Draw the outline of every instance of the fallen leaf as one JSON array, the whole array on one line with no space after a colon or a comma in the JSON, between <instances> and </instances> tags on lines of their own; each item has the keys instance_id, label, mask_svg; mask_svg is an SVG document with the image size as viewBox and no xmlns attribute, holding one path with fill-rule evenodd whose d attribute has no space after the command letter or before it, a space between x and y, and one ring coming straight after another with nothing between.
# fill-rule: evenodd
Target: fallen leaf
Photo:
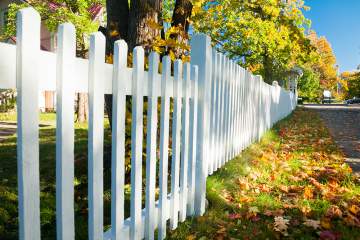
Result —
<instances>
[{"instance_id":1,"label":"fallen leaf","mask_svg":"<svg viewBox=\"0 0 360 240\"><path fill-rule=\"evenodd\" d=\"M280 185L279 189L284 192L286 193L290 192L289 191L288 187L284 185Z\"/></svg>"},{"instance_id":2,"label":"fallen leaf","mask_svg":"<svg viewBox=\"0 0 360 240\"><path fill-rule=\"evenodd\" d=\"M302 213L306 216L311 212L311 208L308 206L302 206L300 210L301 210Z\"/></svg>"},{"instance_id":3,"label":"fallen leaf","mask_svg":"<svg viewBox=\"0 0 360 240\"><path fill-rule=\"evenodd\" d=\"M237 181L240 188L240 189L245 190L249 190L250 188L249 184L247 180L248 179L243 178L239 178L238 181Z\"/></svg>"},{"instance_id":4,"label":"fallen leaf","mask_svg":"<svg viewBox=\"0 0 360 240\"><path fill-rule=\"evenodd\" d=\"M306 226L314 228L316 231L316 229L320 228L320 221L317 220L307 219L303 224Z\"/></svg>"},{"instance_id":5,"label":"fallen leaf","mask_svg":"<svg viewBox=\"0 0 360 240\"><path fill-rule=\"evenodd\" d=\"M313 189L308 186L306 186L304 190L304 198L307 199L313 199Z\"/></svg>"},{"instance_id":6,"label":"fallen leaf","mask_svg":"<svg viewBox=\"0 0 360 240\"><path fill-rule=\"evenodd\" d=\"M320 222L321 222L321 227L325 229L330 229L331 227L331 220L329 218L325 217L323 218L322 218Z\"/></svg>"},{"instance_id":7,"label":"fallen leaf","mask_svg":"<svg viewBox=\"0 0 360 240\"><path fill-rule=\"evenodd\" d=\"M241 218L241 214L237 213L231 213L233 214L229 214L228 217L229 219L233 220L240 219Z\"/></svg>"},{"instance_id":8,"label":"fallen leaf","mask_svg":"<svg viewBox=\"0 0 360 240\"><path fill-rule=\"evenodd\" d=\"M357 206L353 204L353 205L350 206L348 210L355 215L357 215L359 212L360 208Z\"/></svg>"},{"instance_id":9,"label":"fallen leaf","mask_svg":"<svg viewBox=\"0 0 360 240\"><path fill-rule=\"evenodd\" d=\"M196 239L196 235L192 234L188 236L187 236L186 240L195 240Z\"/></svg>"},{"instance_id":10,"label":"fallen leaf","mask_svg":"<svg viewBox=\"0 0 360 240\"><path fill-rule=\"evenodd\" d=\"M288 236L288 232L287 232L289 221L289 220L281 216L279 216L274 218L274 230L281 233L282 235L287 236Z\"/></svg>"},{"instance_id":11,"label":"fallen leaf","mask_svg":"<svg viewBox=\"0 0 360 240\"><path fill-rule=\"evenodd\" d=\"M330 218L340 218L342 217L342 213L341 209L337 206L335 205L331 205L328 209L325 215Z\"/></svg>"},{"instance_id":12,"label":"fallen leaf","mask_svg":"<svg viewBox=\"0 0 360 240\"><path fill-rule=\"evenodd\" d=\"M356 226L360 227L360 223L359 219L351 214L347 214L344 218L344 222L348 225L352 226Z\"/></svg>"}]
</instances>

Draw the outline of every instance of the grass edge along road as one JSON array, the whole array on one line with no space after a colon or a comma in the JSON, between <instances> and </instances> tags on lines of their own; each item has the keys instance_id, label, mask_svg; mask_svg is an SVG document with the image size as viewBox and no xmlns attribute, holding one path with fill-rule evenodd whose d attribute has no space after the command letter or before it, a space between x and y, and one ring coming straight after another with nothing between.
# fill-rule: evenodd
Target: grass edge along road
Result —
<instances>
[{"instance_id":1,"label":"grass edge along road","mask_svg":"<svg viewBox=\"0 0 360 240\"><path fill-rule=\"evenodd\" d=\"M207 179L207 198L209 202L209 207L204 216L190 219L179 225L176 230L168 232L168 239L290 239L325 239L329 240L346 239L360 239L360 184L344 161L344 157L332 139L328 130L315 112L301 108L297 108L292 115L277 124L265 134L261 141L250 146L239 156L228 163Z\"/></svg>"}]
</instances>

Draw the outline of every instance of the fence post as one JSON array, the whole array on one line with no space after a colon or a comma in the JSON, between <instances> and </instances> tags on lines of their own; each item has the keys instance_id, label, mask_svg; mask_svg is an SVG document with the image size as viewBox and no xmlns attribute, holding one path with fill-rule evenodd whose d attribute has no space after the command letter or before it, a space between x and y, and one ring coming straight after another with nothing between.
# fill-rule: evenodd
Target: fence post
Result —
<instances>
[{"instance_id":1,"label":"fence post","mask_svg":"<svg viewBox=\"0 0 360 240\"><path fill-rule=\"evenodd\" d=\"M196 184L195 197L195 214L199 216L205 212L206 184L207 172L207 160L209 156L209 127L210 119L211 83L212 54L211 49L211 41L210 37L204 34L195 34L191 41L191 64L199 66L198 87L198 127L197 144L196 173L195 186Z\"/></svg>"},{"instance_id":2,"label":"fence post","mask_svg":"<svg viewBox=\"0 0 360 240\"><path fill-rule=\"evenodd\" d=\"M32 8L27 8L19 11L17 15L17 38L16 77L18 94L17 99L18 125L17 132L17 149L18 177L19 231L19 239L33 239L31 240L40 239L40 198L39 175L39 132L38 127L39 123L38 108L38 99L39 95L38 80L38 59L40 51L40 15Z\"/></svg>"}]
</instances>

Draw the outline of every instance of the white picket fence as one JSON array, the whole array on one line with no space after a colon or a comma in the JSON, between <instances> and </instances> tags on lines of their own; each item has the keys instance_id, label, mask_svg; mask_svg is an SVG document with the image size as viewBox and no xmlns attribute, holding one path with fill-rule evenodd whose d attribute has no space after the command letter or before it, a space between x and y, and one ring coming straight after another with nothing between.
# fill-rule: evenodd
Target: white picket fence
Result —
<instances>
[{"instance_id":1,"label":"white picket fence","mask_svg":"<svg viewBox=\"0 0 360 240\"><path fill-rule=\"evenodd\" d=\"M40 16L32 7L19 11L17 19L17 46L0 43L0 88L5 89L17 88L18 122L17 158L18 166L19 223L20 239L40 239L39 161L38 98L40 90L57 90L56 155L56 197L57 239L74 239L74 92L88 92L90 112L89 121L88 161L89 239L154 239L154 231L158 230L158 239L164 239L166 235L167 221L170 220L170 228L175 229L187 216L202 215L205 210L206 178L252 143L260 139L263 133L276 122L290 114L297 104L294 94L284 90L276 84L270 85L211 48L209 36L201 34L193 35L191 42L191 63L182 64L178 59L174 64L174 76L171 76L171 62L168 56L162 58L162 73L159 75L159 57L155 52L149 55L149 71L144 71L144 50L137 46L133 52L133 69L127 67L127 44L123 41L115 42L114 65L104 63L105 55L105 39L101 33L91 34L89 60L75 58L75 29L70 23L59 26L57 54L40 50ZM103 228L103 140L104 94L113 94L111 217L111 229L105 232ZM131 164L131 196L130 217L124 220L125 130L125 113L126 95L132 95ZM144 176L142 172L143 110L143 96L148 96L148 115L146 148L146 172ZM160 169L156 174L157 110L157 98L161 96L160 135ZM174 99L172 136L169 136L170 98ZM142 210L142 180L146 176L145 207ZM160 200L155 201L156 176L159 176ZM172 160L168 159L169 137L172 137ZM168 174L171 178L171 191L168 193ZM168 173L168 164L171 164L171 174Z\"/></svg>"}]
</instances>

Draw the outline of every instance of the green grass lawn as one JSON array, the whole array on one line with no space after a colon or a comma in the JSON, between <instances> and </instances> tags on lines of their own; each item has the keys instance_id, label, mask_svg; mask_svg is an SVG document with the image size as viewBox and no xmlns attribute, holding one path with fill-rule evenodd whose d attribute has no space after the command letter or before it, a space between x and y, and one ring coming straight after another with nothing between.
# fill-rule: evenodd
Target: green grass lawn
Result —
<instances>
[{"instance_id":1,"label":"green grass lawn","mask_svg":"<svg viewBox=\"0 0 360 240\"><path fill-rule=\"evenodd\" d=\"M342 239L351 240L360 239L360 186L347 165L343 163L343 156L330 137L328 131L315 113L308 110L298 109L289 117L277 124L274 129L267 132L260 142L252 145L239 156L227 164L207 179L207 198L209 202L209 207L204 216L190 219L180 225L176 230L168 232L168 239L307 239Z\"/></svg>"},{"instance_id":2,"label":"green grass lawn","mask_svg":"<svg viewBox=\"0 0 360 240\"><path fill-rule=\"evenodd\" d=\"M40 116L40 178L41 200L41 221L42 239L55 239L56 235L55 228L56 224L55 213L55 184L56 186L55 177L56 167L55 156L55 133L56 117L54 113L42 113ZM16 140L15 134L0 143L0 239L18 239L17 182ZM88 132L86 123L75 123L75 193L76 239L87 239L87 213L88 209L87 202L87 139ZM110 166L111 162L110 157L110 145L111 135L107 118L105 122L104 155L104 209L105 213L104 220L107 227L110 223L110 186L111 177ZM0 113L0 121L16 121L16 114L12 114Z\"/></svg>"}]
</instances>

